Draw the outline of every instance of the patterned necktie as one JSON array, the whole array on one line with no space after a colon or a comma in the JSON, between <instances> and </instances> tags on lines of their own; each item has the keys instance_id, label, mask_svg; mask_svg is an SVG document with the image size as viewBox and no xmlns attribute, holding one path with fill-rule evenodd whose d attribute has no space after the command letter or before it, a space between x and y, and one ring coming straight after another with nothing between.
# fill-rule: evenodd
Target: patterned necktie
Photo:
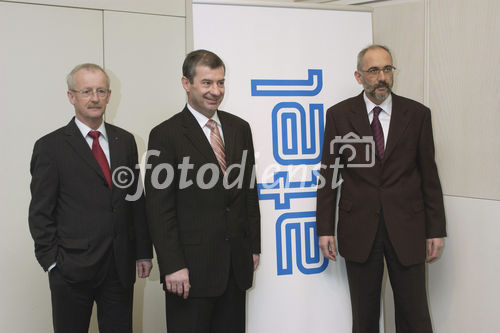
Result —
<instances>
[{"instance_id":1,"label":"patterned necktie","mask_svg":"<svg viewBox=\"0 0 500 333\"><path fill-rule=\"evenodd\" d=\"M91 131L87 134L93 138L92 148L92 152L101 168L103 172L105 178L108 184L109 188L111 188L111 178L109 165L106 157L99 143L99 139L100 133L99 131Z\"/></svg>"},{"instance_id":2,"label":"patterned necktie","mask_svg":"<svg viewBox=\"0 0 500 333\"><path fill-rule=\"evenodd\" d=\"M217 124L214 120L210 119L206 124L210 129L211 133L210 134L210 143L213 149L214 153L221 168L224 174L226 170L225 151L224 144L221 137Z\"/></svg>"},{"instance_id":3,"label":"patterned necktie","mask_svg":"<svg viewBox=\"0 0 500 333\"><path fill-rule=\"evenodd\" d=\"M382 110L380 107L377 106L373 108L373 119L371 125L373 135L376 147L376 152L378 157L382 160L384 157L384 135L381 124L379 120L379 115Z\"/></svg>"}]
</instances>

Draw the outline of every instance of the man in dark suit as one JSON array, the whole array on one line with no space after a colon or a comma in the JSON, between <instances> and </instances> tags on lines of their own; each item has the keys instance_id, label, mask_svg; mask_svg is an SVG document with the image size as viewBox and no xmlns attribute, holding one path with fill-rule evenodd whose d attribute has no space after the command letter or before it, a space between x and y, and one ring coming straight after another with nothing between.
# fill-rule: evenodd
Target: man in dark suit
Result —
<instances>
[{"instance_id":1,"label":"man in dark suit","mask_svg":"<svg viewBox=\"0 0 500 333\"><path fill-rule=\"evenodd\" d=\"M390 51L385 46L373 45L359 52L355 78L365 89L360 95L341 102L330 108L327 113L322 161L322 178L324 182L317 192L317 227L320 247L324 256L335 261L337 253L334 239L337 191L339 182L338 173L342 178L338 214L338 243L339 249L346 262L353 317L353 333L378 332L379 328L381 285L385 258L394 295L397 333L427 333L432 331L427 302L425 282L425 263L436 259L440 254L446 234L442 191L434 158L434 148L430 110L422 104L392 93L394 67ZM373 137L376 159L371 167L366 160L368 146L361 142L352 144L356 151L354 156L341 139L347 136Z\"/></svg>"},{"instance_id":2,"label":"man in dark suit","mask_svg":"<svg viewBox=\"0 0 500 333\"><path fill-rule=\"evenodd\" d=\"M148 277L151 269L152 247L146 222L144 196L135 201L127 201L126 196L135 194L139 179L136 144L133 135L115 126L103 122L103 116L110 97L109 78L102 68L94 64L83 64L75 67L67 77L69 99L75 110L75 117L65 126L39 139L35 144L31 164L32 183L31 188L32 199L29 209L29 226L35 245L35 254L42 268L49 273L54 331L66 333L88 332L93 303L96 302L100 332L132 332L133 287L136 267L140 278ZM115 170L123 169L134 170L127 178L120 176L121 183L112 182L111 176Z\"/></svg>"},{"instance_id":3,"label":"man in dark suit","mask_svg":"<svg viewBox=\"0 0 500 333\"><path fill-rule=\"evenodd\" d=\"M260 243L260 216L257 194L253 179L254 153L250 127L248 123L233 115L218 109L224 95L225 66L221 59L213 53L205 50L196 50L187 55L183 65L182 83L188 97L188 103L182 111L153 129L149 139L149 158L146 164L146 194L148 223L157 255L161 277L166 293L167 332L198 333L236 333L245 331L245 291L252 286L253 272L259 263Z\"/></svg>"}]
</instances>

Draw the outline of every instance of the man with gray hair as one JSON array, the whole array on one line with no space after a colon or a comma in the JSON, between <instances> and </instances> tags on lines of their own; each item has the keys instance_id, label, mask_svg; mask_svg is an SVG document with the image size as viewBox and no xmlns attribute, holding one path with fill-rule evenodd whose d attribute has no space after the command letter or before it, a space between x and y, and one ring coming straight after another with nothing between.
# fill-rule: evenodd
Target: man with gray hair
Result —
<instances>
[{"instance_id":1,"label":"man with gray hair","mask_svg":"<svg viewBox=\"0 0 500 333\"><path fill-rule=\"evenodd\" d=\"M144 196L133 202L126 200L126 196L134 194L140 177L136 165L138 159L136 145L133 135L120 128L104 122L104 114L111 95L109 77L100 66L93 64L83 64L75 67L67 77L69 102L74 106L75 116L67 125L41 138L35 143L31 163L31 191L32 197L29 209L29 226L35 245L35 255L43 269L48 272L51 294L54 331L64 333L80 333L88 332L93 303L97 304L99 331L121 333L132 332L133 288L136 268L140 278L148 277L152 267L152 248L145 217ZM116 185L112 180L113 171L123 167L136 171L128 186Z\"/></svg>"},{"instance_id":2,"label":"man with gray hair","mask_svg":"<svg viewBox=\"0 0 500 333\"><path fill-rule=\"evenodd\" d=\"M432 329L427 301L425 278L425 262L431 262L440 256L446 231L442 192L434 157L434 148L430 109L419 103L392 93L394 66L389 48L379 45L372 45L359 52L357 68L354 74L356 81L364 87L363 93L332 106L327 112L322 159L321 175L327 185L317 190L317 231L319 238L319 245L324 256L336 261L337 253L335 242L335 217L338 212L338 248L346 262L353 317L353 333L368 333L379 332L381 286L385 259L394 295L396 329L398 333L431 333ZM355 144L355 156L351 155L351 150L341 144L332 144L336 138L354 134L360 137L373 137L373 145ZM337 211L337 193L338 173L343 178ZM373 161L365 161L365 156L375 156ZM333 169L337 165L342 165L339 171Z\"/></svg>"}]
</instances>

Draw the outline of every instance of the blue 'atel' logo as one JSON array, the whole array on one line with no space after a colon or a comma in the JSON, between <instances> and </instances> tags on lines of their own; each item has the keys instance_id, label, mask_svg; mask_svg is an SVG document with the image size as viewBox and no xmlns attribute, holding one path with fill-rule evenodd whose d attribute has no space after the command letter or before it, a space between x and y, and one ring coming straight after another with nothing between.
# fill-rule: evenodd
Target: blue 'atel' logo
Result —
<instances>
[{"instance_id":1,"label":"blue 'atel' logo","mask_svg":"<svg viewBox=\"0 0 500 333\"><path fill-rule=\"evenodd\" d=\"M251 80L251 96L270 97L287 97L288 101L278 101L273 108L271 113L272 123L273 158L281 165L291 166L311 166L320 163L324 134L324 109L323 104L315 103L309 103L307 108L297 101L289 101L290 97L297 97L297 100L317 96L323 89L323 71L319 69L308 69L308 76L306 80L258 79ZM294 260L299 271L304 274L316 274L325 270L329 261L321 256L316 235L315 211L310 211L304 212L286 212L279 217L275 224L276 232L277 275L293 275ZM259 200L274 200L274 209L279 210L291 209L292 199L314 198L316 193L319 170L311 170L302 175L300 180L290 178L298 178L293 170L275 172L272 183L258 183L258 190Z\"/></svg>"},{"instance_id":2,"label":"blue 'atel' logo","mask_svg":"<svg viewBox=\"0 0 500 333\"><path fill-rule=\"evenodd\" d=\"M293 273L293 257L295 257L296 267L304 274L316 274L325 270L328 265L328 260L320 255L316 232L315 212L299 212L285 213L280 216L276 223L276 240L277 262L277 275L288 275ZM295 247L295 254L292 248Z\"/></svg>"},{"instance_id":3,"label":"blue 'atel' logo","mask_svg":"<svg viewBox=\"0 0 500 333\"><path fill-rule=\"evenodd\" d=\"M276 161L283 165L312 165L320 163L324 132L324 111L323 104L310 103L308 113L299 102L278 102L273 109L272 114L273 155ZM323 86L322 70L308 69L308 80L291 80L257 79L251 80L252 96L294 96L299 97L319 95Z\"/></svg>"}]
</instances>

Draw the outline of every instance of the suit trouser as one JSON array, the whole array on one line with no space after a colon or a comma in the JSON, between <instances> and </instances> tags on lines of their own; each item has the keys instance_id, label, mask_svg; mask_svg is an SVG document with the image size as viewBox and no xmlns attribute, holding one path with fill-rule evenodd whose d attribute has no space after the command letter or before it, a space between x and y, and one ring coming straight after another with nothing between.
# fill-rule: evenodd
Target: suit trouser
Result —
<instances>
[{"instance_id":1,"label":"suit trouser","mask_svg":"<svg viewBox=\"0 0 500 333\"><path fill-rule=\"evenodd\" d=\"M99 331L102 333L123 333L132 332L133 285L129 288L124 288L119 280L118 274L116 270L115 263L112 255L110 255L105 266L107 271L103 280L98 283L68 283L64 278L56 265L49 273L49 281L51 292L54 333L87 333L89 328L90 321L94 300L97 305L97 312Z\"/></svg>"},{"instance_id":2,"label":"suit trouser","mask_svg":"<svg viewBox=\"0 0 500 333\"><path fill-rule=\"evenodd\" d=\"M233 273L231 269L226 290L221 296L213 297L190 297L186 299L165 291L166 303L167 331L169 333L245 333L245 313L246 291L242 290L237 286Z\"/></svg>"},{"instance_id":3,"label":"suit trouser","mask_svg":"<svg viewBox=\"0 0 500 333\"><path fill-rule=\"evenodd\" d=\"M425 278L425 263L408 266L404 266L400 263L389 239L383 218L381 218L374 244L369 257L365 263L358 263L346 260L347 273L351 297L353 321L353 333L379 333L381 287L384 268L384 256L386 261L390 280L394 296L396 333L432 333L432 329L427 301Z\"/></svg>"}]
</instances>

